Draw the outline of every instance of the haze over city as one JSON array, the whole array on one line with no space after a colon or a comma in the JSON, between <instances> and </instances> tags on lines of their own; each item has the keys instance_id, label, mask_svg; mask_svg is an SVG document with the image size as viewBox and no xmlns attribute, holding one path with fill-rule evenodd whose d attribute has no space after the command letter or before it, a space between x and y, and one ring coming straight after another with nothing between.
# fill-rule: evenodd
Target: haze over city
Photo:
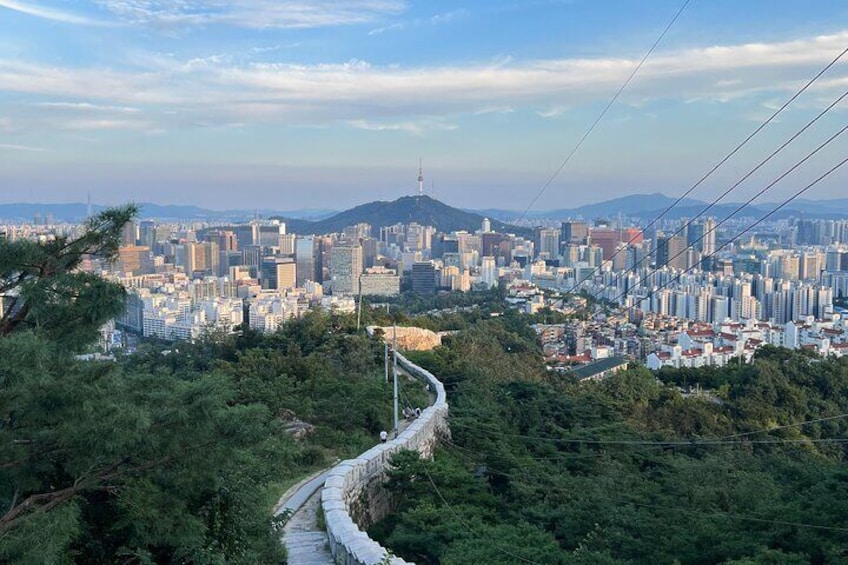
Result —
<instances>
[{"instance_id":1,"label":"haze over city","mask_svg":"<svg viewBox=\"0 0 848 565\"><path fill-rule=\"evenodd\" d=\"M427 193L458 207L523 209L580 138L680 7L677 1L597 3L588 1L408 2L400 0L195 2L103 1L62 3L0 0L4 31L0 44L0 202L80 202L89 194L96 203L114 204L129 200L201 205L213 209L261 206L285 209L316 207L337 209L414 192L418 157L424 157ZM844 47L848 7L838 1L717 2L692 2L582 148L535 205L536 210L575 206L635 192L681 193ZM841 62L693 196L707 199L723 189L836 97L848 80ZM739 189L737 201L749 196L843 125L843 105ZM787 196L831 163L840 150L835 143L769 194L776 200ZM840 197L846 175L835 174L806 196L814 198Z\"/></svg>"}]
</instances>

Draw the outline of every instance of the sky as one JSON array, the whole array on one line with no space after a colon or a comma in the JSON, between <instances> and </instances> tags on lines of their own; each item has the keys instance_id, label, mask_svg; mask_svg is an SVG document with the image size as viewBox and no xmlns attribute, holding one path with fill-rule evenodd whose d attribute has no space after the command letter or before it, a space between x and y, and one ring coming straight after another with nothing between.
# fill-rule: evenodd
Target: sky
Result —
<instances>
[{"instance_id":1,"label":"sky","mask_svg":"<svg viewBox=\"0 0 848 565\"><path fill-rule=\"evenodd\" d=\"M842 0L691 0L647 62L565 168L543 188L682 5L685 0L495 0L452 2L441 0L0 0L0 202L85 202L116 204L131 201L197 205L213 209L342 209L376 199L388 200L416 192L419 157L424 163L426 193L457 207L525 210L542 191L532 210L566 208L634 193L681 194L848 45L848 4ZM708 200L723 191L848 88L848 54L690 197ZM737 202L756 192L846 124L848 105L841 103L726 199ZM762 201L780 201L835 164L847 151L846 133L767 193ZM804 196L819 199L844 197L848 175L839 171Z\"/></svg>"}]
</instances>

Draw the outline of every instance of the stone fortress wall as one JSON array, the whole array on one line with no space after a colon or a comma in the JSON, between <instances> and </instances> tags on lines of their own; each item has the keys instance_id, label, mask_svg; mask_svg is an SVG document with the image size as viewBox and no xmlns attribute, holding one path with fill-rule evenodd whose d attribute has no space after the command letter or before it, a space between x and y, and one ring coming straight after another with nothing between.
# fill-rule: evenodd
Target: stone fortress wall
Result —
<instances>
[{"instance_id":1,"label":"stone fortress wall","mask_svg":"<svg viewBox=\"0 0 848 565\"><path fill-rule=\"evenodd\" d=\"M435 402L427 408L396 438L384 444L379 444L354 459L343 461L329 471L321 494L322 504L331 551L337 562L346 565L371 565L382 563L401 565L409 563L399 558L386 559L388 551L371 539L360 527L365 528L384 517L391 510L391 500L382 485L385 475L385 469L394 453L404 449L417 450L425 457L430 457L440 438L448 433L448 406L443 385L435 376L398 354L398 363L411 374L427 383L431 392L435 392Z\"/></svg>"}]
</instances>

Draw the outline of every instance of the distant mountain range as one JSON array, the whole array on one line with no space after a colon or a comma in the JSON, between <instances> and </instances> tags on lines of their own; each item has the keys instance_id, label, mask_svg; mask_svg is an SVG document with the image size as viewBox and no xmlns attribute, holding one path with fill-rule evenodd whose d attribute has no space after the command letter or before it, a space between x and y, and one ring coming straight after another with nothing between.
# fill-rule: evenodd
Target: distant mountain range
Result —
<instances>
[{"instance_id":1,"label":"distant mountain range","mask_svg":"<svg viewBox=\"0 0 848 565\"><path fill-rule=\"evenodd\" d=\"M142 218L199 221L249 220L257 216L266 218L272 216L284 215L291 218L320 220L337 212L323 209L304 209L288 211L261 209L216 211L188 205L160 205L152 203L140 203ZM44 219L51 213L55 221L78 222L87 217L88 205L81 203L53 204L19 203L0 204L0 219L32 221L36 214ZM100 205L92 205L92 210L95 214L107 207Z\"/></svg>"},{"instance_id":2,"label":"distant mountain range","mask_svg":"<svg viewBox=\"0 0 848 565\"><path fill-rule=\"evenodd\" d=\"M677 199L659 193L631 195L569 209L561 209L545 211L532 211L525 215L525 220L580 218L591 220L598 218L613 219L620 215L635 218L647 219L657 217L672 205ZM848 198L828 200L795 200L773 215L771 219L779 219L803 215L810 218L848 218ZM670 219L690 218L698 215L708 206L708 202L694 199L684 198L663 217ZM734 217L763 216L775 208L779 202L750 204L741 209ZM522 216L522 212L514 210L494 209L485 209L475 211L506 222L515 221ZM742 203L720 203L710 209L707 215L720 218L726 217L737 209Z\"/></svg>"},{"instance_id":3,"label":"distant mountain range","mask_svg":"<svg viewBox=\"0 0 848 565\"><path fill-rule=\"evenodd\" d=\"M375 227L412 222L435 226L438 230L447 232L461 230L474 231L480 228L484 217L490 218L493 230L527 235L530 226L540 219L557 220L582 218L588 220L599 218L614 219L620 215L635 219L650 220L663 212L677 200L659 193L631 195L569 209L529 212L522 221L523 227L511 225L523 215L520 211L499 209L471 210L458 209L427 196L410 196L391 201L375 201L340 212L323 209L306 209L283 211L265 209L216 211L193 206L141 204L141 218L231 223L246 221L255 217L283 219L292 233L328 233L341 231L344 227L362 222L368 223ZM55 221L77 222L87 216L87 207L84 203L51 204L15 203L11 204L0 204L0 219L31 222L36 214L45 220L50 214ZM802 215L809 218L825 218L832 219L848 217L848 198L827 200L796 200L771 217L777 219ZM668 219L692 218L700 214L709 203L693 199L684 199L664 216ZM777 203L760 203L742 209L735 217L761 217L776 207ZM708 213L711 217L723 218L735 211L739 204L729 203L716 205ZM105 208L95 204L91 209L96 212Z\"/></svg>"}]
</instances>

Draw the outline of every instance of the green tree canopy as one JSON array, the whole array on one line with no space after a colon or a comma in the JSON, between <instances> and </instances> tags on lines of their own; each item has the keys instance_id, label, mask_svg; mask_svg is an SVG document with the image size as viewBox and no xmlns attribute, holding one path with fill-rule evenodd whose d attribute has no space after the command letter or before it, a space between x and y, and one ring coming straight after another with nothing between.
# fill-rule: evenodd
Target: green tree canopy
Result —
<instances>
[{"instance_id":1,"label":"green tree canopy","mask_svg":"<svg viewBox=\"0 0 848 565\"><path fill-rule=\"evenodd\" d=\"M118 315L123 309L126 292L121 285L107 281L98 275L79 271L85 256L96 256L108 261L116 257L121 241L121 233L124 225L136 216L138 209L134 204L118 208L108 209L91 218L85 223L82 234L76 237L60 236L44 241L0 239L0 296L5 296L0 314L0 337L25 329L35 329L45 333L52 339L77 348L91 341L102 324Z\"/></svg>"}]
</instances>

